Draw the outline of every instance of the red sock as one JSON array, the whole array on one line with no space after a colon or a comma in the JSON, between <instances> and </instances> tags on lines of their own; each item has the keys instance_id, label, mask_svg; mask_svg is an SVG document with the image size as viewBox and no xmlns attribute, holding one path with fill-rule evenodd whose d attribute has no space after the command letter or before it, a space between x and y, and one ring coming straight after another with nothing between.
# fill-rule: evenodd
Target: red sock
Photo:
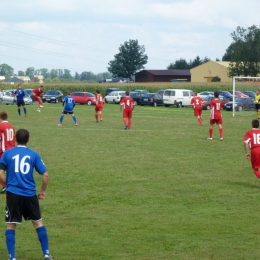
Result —
<instances>
[{"instance_id":1,"label":"red sock","mask_svg":"<svg viewBox=\"0 0 260 260\"><path fill-rule=\"evenodd\" d=\"M7 186L1 181L0 180L0 184L4 187Z\"/></svg>"},{"instance_id":2,"label":"red sock","mask_svg":"<svg viewBox=\"0 0 260 260\"><path fill-rule=\"evenodd\" d=\"M220 138L223 138L223 128L221 128L220 130L219 128Z\"/></svg>"},{"instance_id":3,"label":"red sock","mask_svg":"<svg viewBox=\"0 0 260 260\"><path fill-rule=\"evenodd\" d=\"M212 138L213 134L213 128L210 128L209 131L210 138Z\"/></svg>"},{"instance_id":4,"label":"red sock","mask_svg":"<svg viewBox=\"0 0 260 260\"><path fill-rule=\"evenodd\" d=\"M130 118L128 121L128 128L131 128L132 124L132 120Z\"/></svg>"},{"instance_id":5,"label":"red sock","mask_svg":"<svg viewBox=\"0 0 260 260\"><path fill-rule=\"evenodd\" d=\"M128 126L126 118L123 119L125 126Z\"/></svg>"},{"instance_id":6,"label":"red sock","mask_svg":"<svg viewBox=\"0 0 260 260\"><path fill-rule=\"evenodd\" d=\"M260 179L260 171L257 169L253 169L254 173L258 179L259 177Z\"/></svg>"},{"instance_id":7,"label":"red sock","mask_svg":"<svg viewBox=\"0 0 260 260\"><path fill-rule=\"evenodd\" d=\"M198 118L198 123L199 121L200 125L202 125L202 121L201 118Z\"/></svg>"},{"instance_id":8,"label":"red sock","mask_svg":"<svg viewBox=\"0 0 260 260\"><path fill-rule=\"evenodd\" d=\"M96 121L98 121L98 114L95 114Z\"/></svg>"}]
</instances>

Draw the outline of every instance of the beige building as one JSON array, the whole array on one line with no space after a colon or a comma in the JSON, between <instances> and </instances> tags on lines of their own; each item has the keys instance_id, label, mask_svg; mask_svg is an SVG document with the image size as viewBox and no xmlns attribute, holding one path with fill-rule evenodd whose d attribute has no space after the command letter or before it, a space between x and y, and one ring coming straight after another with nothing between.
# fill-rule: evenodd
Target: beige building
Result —
<instances>
[{"instance_id":1,"label":"beige building","mask_svg":"<svg viewBox=\"0 0 260 260\"><path fill-rule=\"evenodd\" d=\"M223 61L209 61L205 63L194 68L190 69L191 77L191 82L211 82L214 77L218 76L221 80L221 82L232 82L232 77L229 77L228 74L229 62Z\"/></svg>"}]
</instances>

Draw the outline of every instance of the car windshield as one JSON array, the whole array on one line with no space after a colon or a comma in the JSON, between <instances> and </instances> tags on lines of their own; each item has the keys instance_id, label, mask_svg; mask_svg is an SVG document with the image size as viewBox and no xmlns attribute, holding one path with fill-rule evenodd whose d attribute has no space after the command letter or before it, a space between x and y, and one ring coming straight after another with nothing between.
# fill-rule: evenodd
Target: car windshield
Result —
<instances>
[{"instance_id":1,"label":"car windshield","mask_svg":"<svg viewBox=\"0 0 260 260\"><path fill-rule=\"evenodd\" d=\"M95 97L95 95L91 93L87 93L87 96L90 97Z\"/></svg>"},{"instance_id":2,"label":"car windshield","mask_svg":"<svg viewBox=\"0 0 260 260\"><path fill-rule=\"evenodd\" d=\"M56 95L57 93L57 91L48 91L47 90L46 95Z\"/></svg>"},{"instance_id":3,"label":"car windshield","mask_svg":"<svg viewBox=\"0 0 260 260\"><path fill-rule=\"evenodd\" d=\"M235 98L235 102L241 102L242 100L242 102L246 99L244 98Z\"/></svg>"},{"instance_id":4,"label":"car windshield","mask_svg":"<svg viewBox=\"0 0 260 260\"><path fill-rule=\"evenodd\" d=\"M210 96L208 96L202 99L205 101L210 101L214 99L214 97Z\"/></svg>"},{"instance_id":5,"label":"car windshield","mask_svg":"<svg viewBox=\"0 0 260 260\"><path fill-rule=\"evenodd\" d=\"M119 93L120 96L125 96L125 93Z\"/></svg>"}]
</instances>

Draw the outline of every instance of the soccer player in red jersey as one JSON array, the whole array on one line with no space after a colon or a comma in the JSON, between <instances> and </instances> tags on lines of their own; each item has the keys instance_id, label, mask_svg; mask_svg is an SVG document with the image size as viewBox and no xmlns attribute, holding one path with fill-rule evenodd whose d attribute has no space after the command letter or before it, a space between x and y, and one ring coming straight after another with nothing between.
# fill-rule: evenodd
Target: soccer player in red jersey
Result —
<instances>
[{"instance_id":1,"label":"soccer player in red jersey","mask_svg":"<svg viewBox=\"0 0 260 260\"><path fill-rule=\"evenodd\" d=\"M259 120L255 119L253 120L252 121L252 129L247 132L246 133L243 139L246 156L247 159L251 158L251 163L253 170L254 174L259 178L260 178L260 170L259 172L260 164L260 135L259 124ZM251 148L251 157L249 151Z\"/></svg>"},{"instance_id":2,"label":"soccer player in red jersey","mask_svg":"<svg viewBox=\"0 0 260 260\"><path fill-rule=\"evenodd\" d=\"M222 105L219 99L218 98L219 94L218 92L214 92L214 98L211 102L210 107L211 107L210 114L210 122L209 137L206 139L211 140L213 139L213 125L216 124L217 124L219 128L220 138L221 142L223 140L223 136L222 119L222 115L221 113Z\"/></svg>"},{"instance_id":3,"label":"soccer player in red jersey","mask_svg":"<svg viewBox=\"0 0 260 260\"><path fill-rule=\"evenodd\" d=\"M198 97L196 92L194 92L194 96L191 100L191 105L193 106L194 112L194 117L195 115L198 119L198 123L199 122L201 126L202 124L203 119L202 116L202 103L203 101L201 97Z\"/></svg>"},{"instance_id":4,"label":"soccer player in red jersey","mask_svg":"<svg viewBox=\"0 0 260 260\"><path fill-rule=\"evenodd\" d=\"M125 130L130 129L131 129L132 123L132 112L134 109L134 104L135 104L133 99L129 96L129 91L127 91L125 92L126 96L120 101L120 111L122 111L122 107L124 108L123 113L123 119L125 126Z\"/></svg>"},{"instance_id":5,"label":"soccer player in red jersey","mask_svg":"<svg viewBox=\"0 0 260 260\"><path fill-rule=\"evenodd\" d=\"M43 86L38 87L40 88L36 88L32 90L32 92L34 100L37 100L39 105L38 106L37 111L40 112L41 112L40 108L43 107L42 104L42 96L44 92L43 90Z\"/></svg>"},{"instance_id":6,"label":"soccer player in red jersey","mask_svg":"<svg viewBox=\"0 0 260 260\"><path fill-rule=\"evenodd\" d=\"M103 96L101 95L99 90L96 90L96 99L95 114L96 122L100 122L98 120L98 114L99 112L100 121L104 120L103 119L103 113L102 115L103 105L104 103Z\"/></svg>"},{"instance_id":7,"label":"soccer player in red jersey","mask_svg":"<svg viewBox=\"0 0 260 260\"><path fill-rule=\"evenodd\" d=\"M2 122L0 124L0 159L2 156L6 149L7 150L12 148L15 147L15 130L13 126L7 121L8 117L7 111L4 110L0 112L0 120L2 120ZM1 186L2 184L2 189L1 193L5 193L6 188L5 184L0 181Z\"/></svg>"}]
</instances>

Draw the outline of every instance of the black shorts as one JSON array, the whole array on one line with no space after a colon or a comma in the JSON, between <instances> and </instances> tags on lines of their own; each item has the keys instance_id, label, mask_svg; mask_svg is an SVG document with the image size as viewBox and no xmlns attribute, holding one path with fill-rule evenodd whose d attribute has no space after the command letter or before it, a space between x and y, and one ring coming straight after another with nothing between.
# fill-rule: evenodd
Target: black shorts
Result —
<instances>
[{"instance_id":1,"label":"black shorts","mask_svg":"<svg viewBox=\"0 0 260 260\"><path fill-rule=\"evenodd\" d=\"M73 111L68 111L64 110L63 109L62 114L73 114Z\"/></svg>"},{"instance_id":2,"label":"black shorts","mask_svg":"<svg viewBox=\"0 0 260 260\"><path fill-rule=\"evenodd\" d=\"M25 104L24 100L17 100L17 105L18 107L23 106L25 106Z\"/></svg>"},{"instance_id":3,"label":"black shorts","mask_svg":"<svg viewBox=\"0 0 260 260\"><path fill-rule=\"evenodd\" d=\"M5 222L8 223L21 223L22 221L22 217L27 221L38 221L42 219L41 215L39 202L37 196L29 197L18 195L8 192L6 194L6 203Z\"/></svg>"}]
</instances>

